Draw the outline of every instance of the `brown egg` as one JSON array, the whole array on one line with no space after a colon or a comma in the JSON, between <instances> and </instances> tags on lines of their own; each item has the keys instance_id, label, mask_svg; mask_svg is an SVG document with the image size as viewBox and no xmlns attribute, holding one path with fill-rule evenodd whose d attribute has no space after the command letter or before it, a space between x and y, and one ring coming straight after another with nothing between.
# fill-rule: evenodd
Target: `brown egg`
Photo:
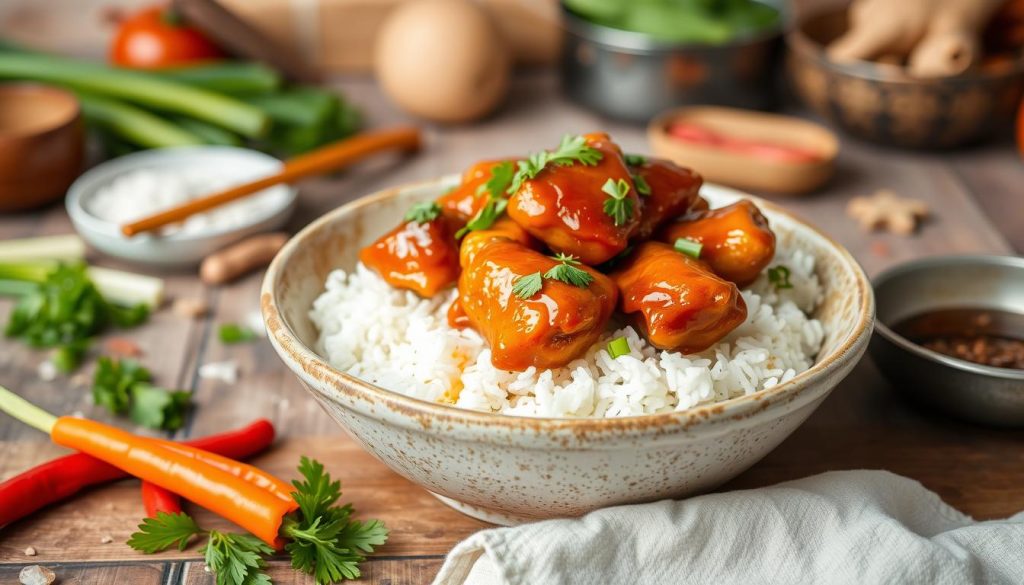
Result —
<instances>
[{"instance_id":1,"label":"brown egg","mask_svg":"<svg viewBox=\"0 0 1024 585\"><path fill-rule=\"evenodd\" d=\"M399 106L409 112L428 119L443 122L464 122L479 118L493 111L506 95L510 72L510 54L505 41L486 9L476 2L469 0L418 0L403 3L390 14L379 32L376 44L375 67L378 80L385 91Z\"/></svg>"}]
</instances>

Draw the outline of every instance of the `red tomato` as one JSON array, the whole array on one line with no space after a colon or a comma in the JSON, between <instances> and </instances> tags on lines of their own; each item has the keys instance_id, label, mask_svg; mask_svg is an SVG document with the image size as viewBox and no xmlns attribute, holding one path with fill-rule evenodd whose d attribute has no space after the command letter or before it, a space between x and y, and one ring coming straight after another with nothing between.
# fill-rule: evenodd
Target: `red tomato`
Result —
<instances>
[{"instance_id":1,"label":"red tomato","mask_svg":"<svg viewBox=\"0 0 1024 585\"><path fill-rule=\"evenodd\" d=\"M157 5L142 10L122 20L111 44L109 58L113 64L124 67L146 69L154 69L191 64L196 62L224 58L222 50L200 31L182 22L179 16L165 5Z\"/></svg>"}]
</instances>

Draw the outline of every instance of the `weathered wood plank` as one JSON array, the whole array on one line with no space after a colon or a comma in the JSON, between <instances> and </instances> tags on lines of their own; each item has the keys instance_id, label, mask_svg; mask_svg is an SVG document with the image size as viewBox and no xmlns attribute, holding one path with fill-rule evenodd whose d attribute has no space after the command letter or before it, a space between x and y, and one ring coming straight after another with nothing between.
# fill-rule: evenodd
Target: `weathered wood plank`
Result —
<instances>
[{"instance_id":1,"label":"weathered wood plank","mask_svg":"<svg viewBox=\"0 0 1024 585\"><path fill-rule=\"evenodd\" d=\"M19 583L18 576L23 567L28 565L39 564L53 570L57 577L57 585L101 585L114 584L137 585L169 585L176 583L179 575L174 567L158 563L132 564L85 564L29 562L25 564L7 565L0 566L0 582L13 585Z\"/></svg>"},{"instance_id":2,"label":"weathered wood plank","mask_svg":"<svg viewBox=\"0 0 1024 585\"><path fill-rule=\"evenodd\" d=\"M405 559L386 559L372 558L361 564L362 575L360 579L345 582L352 585L366 584L391 585L421 585L430 582L439 570L443 561L443 557L428 557ZM266 572L277 585L313 585L314 581L312 577L292 570L287 561L280 560L269 563ZM214 577L206 571L203 563L184 563L182 585L213 585Z\"/></svg>"}]
</instances>

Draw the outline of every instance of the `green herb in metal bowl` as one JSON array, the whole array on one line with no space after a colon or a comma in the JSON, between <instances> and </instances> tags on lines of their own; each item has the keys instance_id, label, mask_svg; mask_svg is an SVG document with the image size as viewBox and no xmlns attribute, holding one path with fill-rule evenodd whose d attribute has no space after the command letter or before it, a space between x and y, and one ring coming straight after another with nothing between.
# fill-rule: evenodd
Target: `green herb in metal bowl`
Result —
<instances>
[{"instance_id":1,"label":"green herb in metal bowl","mask_svg":"<svg viewBox=\"0 0 1024 585\"><path fill-rule=\"evenodd\" d=\"M751 0L565 0L565 6L580 16L592 22L613 28L645 34L659 41L678 43L720 44L768 30L778 26L780 22L779 11L765 4Z\"/></svg>"}]
</instances>

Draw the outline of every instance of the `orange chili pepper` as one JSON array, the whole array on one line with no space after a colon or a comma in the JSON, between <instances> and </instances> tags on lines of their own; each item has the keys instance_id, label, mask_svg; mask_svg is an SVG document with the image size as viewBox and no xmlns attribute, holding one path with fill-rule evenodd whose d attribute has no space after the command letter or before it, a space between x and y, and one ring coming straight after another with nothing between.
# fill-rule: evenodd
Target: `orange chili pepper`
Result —
<instances>
[{"instance_id":1,"label":"orange chili pepper","mask_svg":"<svg viewBox=\"0 0 1024 585\"><path fill-rule=\"evenodd\" d=\"M167 447L156 440L136 436L116 428L91 420L69 417L58 417L50 433L54 443L83 452L121 469L129 474L169 490L235 523L269 544L279 548L280 542L278 535L284 516L299 507L294 501L287 502L270 491L247 481L229 472Z\"/></svg>"},{"instance_id":2,"label":"orange chili pepper","mask_svg":"<svg viewBox=\"0 0 1024 585\"><path fill-rule=\"evenodd\" d=\"M195 460L211 465L245 481L270 492L287 502L293 503L292 492L297 491L291 484L272 475L254 466L231 459L217 454L184 444L158 439L152 439L157 443L168 449Z\"/></svg>"}]
</instances>

